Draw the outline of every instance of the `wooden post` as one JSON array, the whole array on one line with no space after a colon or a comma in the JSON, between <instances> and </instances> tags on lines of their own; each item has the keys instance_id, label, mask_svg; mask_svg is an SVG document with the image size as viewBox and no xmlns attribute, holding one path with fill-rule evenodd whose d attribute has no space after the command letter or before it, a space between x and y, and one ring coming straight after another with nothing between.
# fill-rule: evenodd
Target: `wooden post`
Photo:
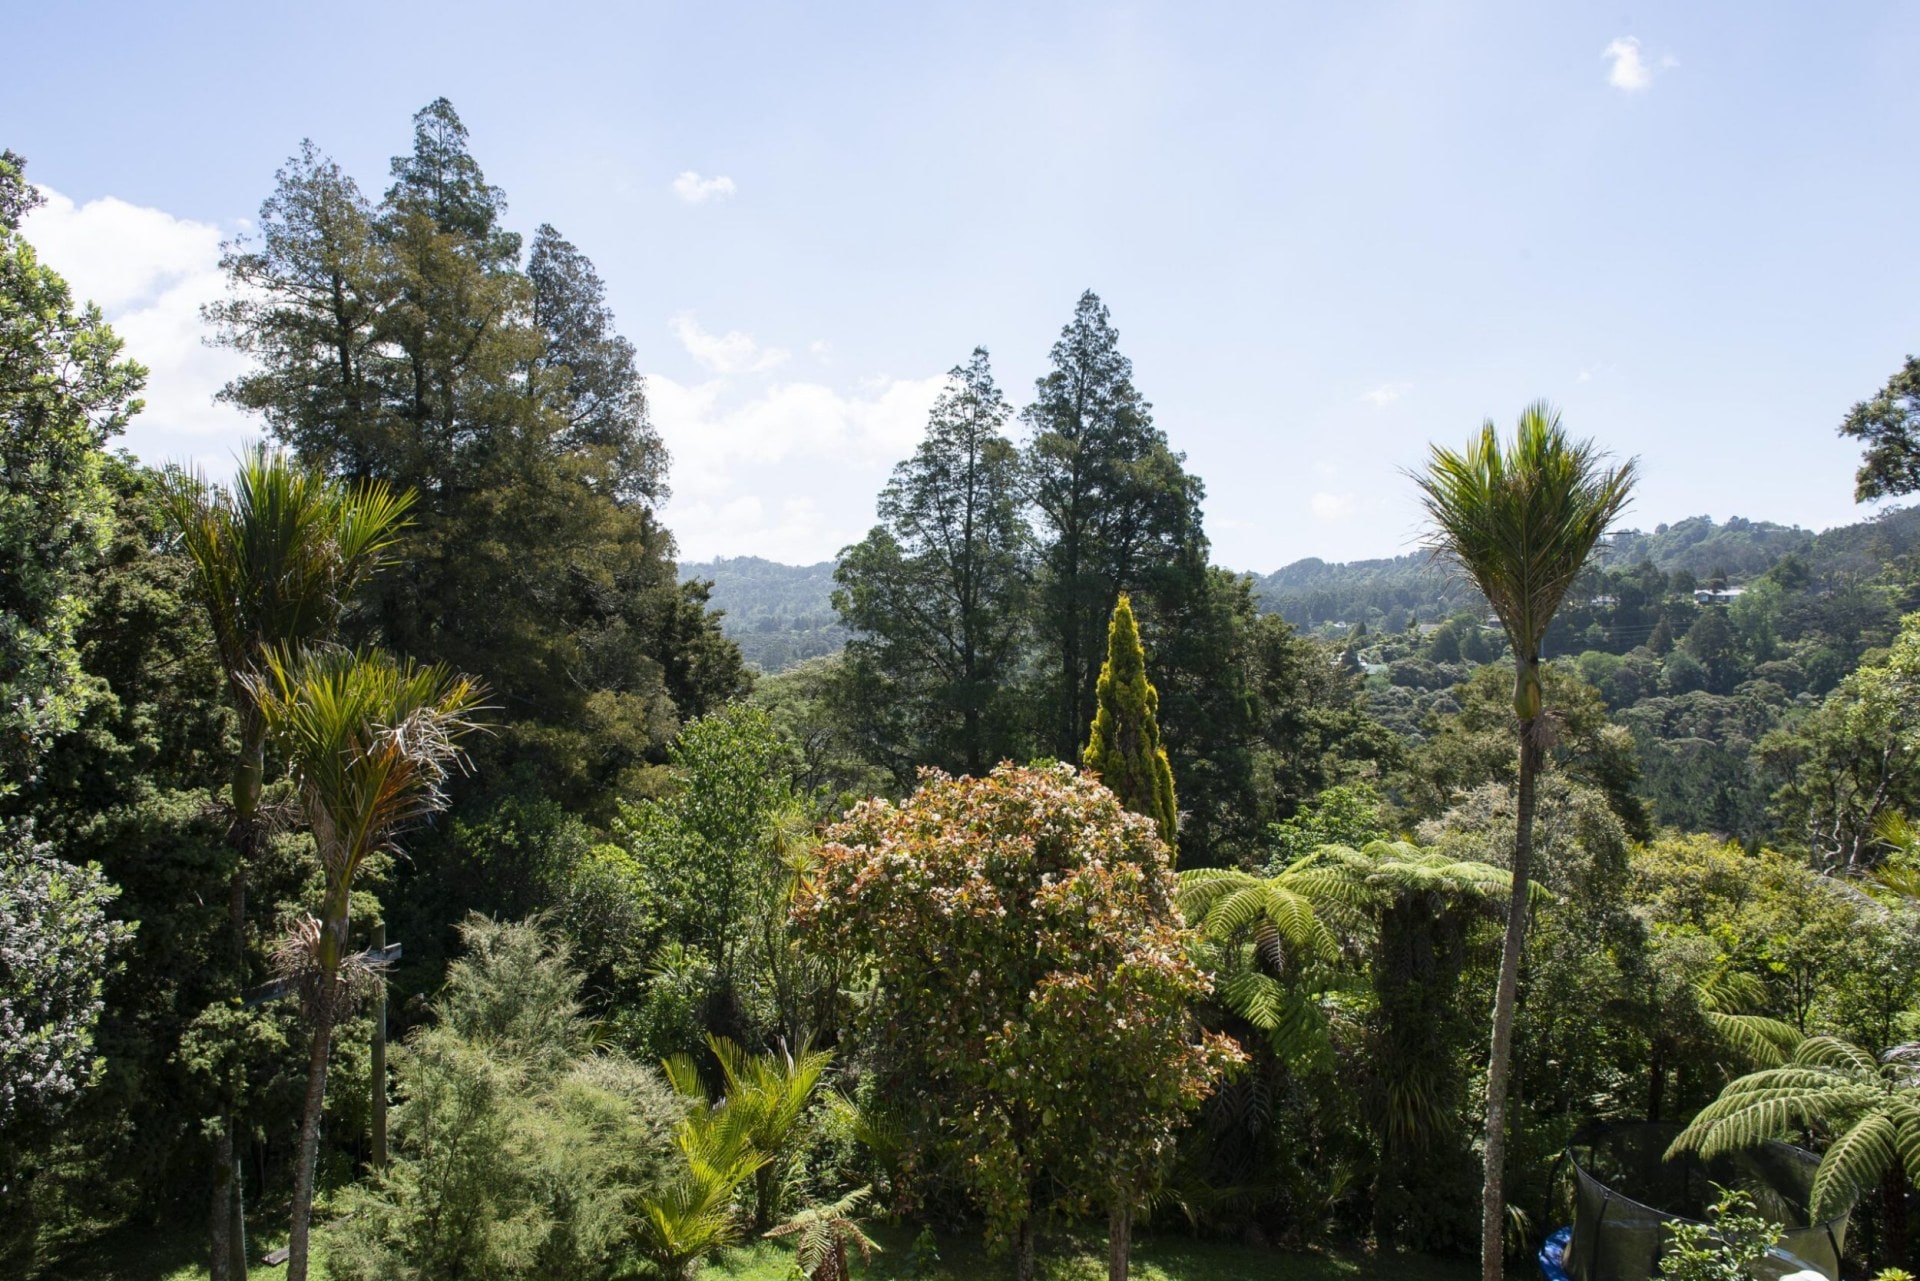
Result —
<instances>
[{"instance_id":1,"label":"wooden post","mask_svg":"<svg viewBox=\"0 0 1920 1281\"><path fill-rule=\"evenodd\" d=\"M388 1162L387 1127L387 1080L386 1059L387 1037L387 1003L385 974L377 974L371 1052L371 1105L372 1165L375 1170L384 1170ZM373 925L371 950L376 953L384 952L386 945L386 929L383 921Z\"/></svg>"}]
</instances>

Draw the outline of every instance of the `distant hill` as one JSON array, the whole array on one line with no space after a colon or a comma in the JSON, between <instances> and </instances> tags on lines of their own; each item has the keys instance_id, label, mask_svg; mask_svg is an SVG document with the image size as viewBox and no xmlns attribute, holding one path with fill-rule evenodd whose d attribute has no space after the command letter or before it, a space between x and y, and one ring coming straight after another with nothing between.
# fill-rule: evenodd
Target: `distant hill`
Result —
<instances>
[{"instance_id":1,"label":"distant hill","mask_svg":"<svg viewBox=\"0 0 1920 1281\"><path fill-rule=\"evenodd\" d=\"M1720 524L1702 515L1644 530L1619 530L1602 549L1597 563L1614 568L1649 560L1669 573L1685 569L1703 583L1720 576L1738 584L1761 575L1789 553L1823 562L1844 556L1862 564L1920 547L1920 508L1905 508L1853 525L1838 527L1818 535L1798 527L1734 517ZM1335 622L1364 623L1375 629L1400 630L1409 618L1438 619L1477 604L1473 591L1461 578L1423 552L1393 558L1332 564L1312 557L1263 576L1256 575L1256 596L1264 610L1278 613L1305 630Z\"/></svg>"},{"instance_id":2,"label":"distant hill","mask_svg":"<svg viewBox=\"0 0 1920 1281\"><path fill-rule=\"evenodd\" d=\"M710 605L725 612L721 630L739 645L747 662L761 672L775 673L809 658L835 652L843 646L846 636L830 603L835 562L826 561L806 566L791 566L757 557L736 557L704 562L681 562L679 570L682 581L700 579L712 582Z\"/></svg>"},{"instance_id":3,"label":"distant hill","mask_svg":"<svg viewBox=\"0 0 1920 1281\"><path fill-rule=\"evenodd\" d=\"M1615 534L1603 553L1603 565L1631 565L1648 558L1665 571L1687 570L1703 583L1723 574L1736 584L1759 576L1788 554L1797 554L1822 569L1863 572L1898 556L1920 552L1920 506L1892 510L1872 519L1815 534L1799 527L1735 517L1718 524L1706 515ZM1257 604L1308 631L1339 622L1397 631L1411 618L1436 620L1479 605L1469 585L1423 552L1391 558L1334 563L1310 557L1254 579ZM712 580L714 605L726 611L723 628L758 670L776 672L810 657L837 651L846 638L830 603L834 562L792 567L754 556L680 565L681 577Z\"/></svg>"}]
</instances>

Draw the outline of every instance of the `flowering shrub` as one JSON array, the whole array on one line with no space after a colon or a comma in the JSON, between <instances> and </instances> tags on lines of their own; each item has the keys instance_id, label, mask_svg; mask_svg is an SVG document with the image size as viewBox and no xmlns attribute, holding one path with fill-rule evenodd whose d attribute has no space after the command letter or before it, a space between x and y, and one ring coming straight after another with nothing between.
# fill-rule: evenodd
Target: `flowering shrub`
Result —
<instances>
[{"instance_id":1,"label":"flowering shrub","mask_svg":"<svg viewBox=\"0 0 1920 1281\"><path fill-rule=\"evenodd\" d=\"M1070 1209L1131 1204L1162 1171L1181 1118L1209 1094L1222 1071L1244 1059L1231 1039L1199 1033L1189 1010L1210 992L1210 979L1189 959L1193 938L1176 911L1169 853L1152 820L1126 812L1109 790L1065 765L1027 769L1004 764L984 778L953 779L929 770L915 794L900 805L868 800L828 832L792 912L807 943L865 965L875 984L863 1013L863 1038L883 1078L883 1095L905 1125L914 1167L942 1166L964 1183L986 1214L991 1240L1017 1246L1024 1264L1031 1256L1031 1223L1046 1189L1063 1191Z\"/></svg>"}]
</instances>

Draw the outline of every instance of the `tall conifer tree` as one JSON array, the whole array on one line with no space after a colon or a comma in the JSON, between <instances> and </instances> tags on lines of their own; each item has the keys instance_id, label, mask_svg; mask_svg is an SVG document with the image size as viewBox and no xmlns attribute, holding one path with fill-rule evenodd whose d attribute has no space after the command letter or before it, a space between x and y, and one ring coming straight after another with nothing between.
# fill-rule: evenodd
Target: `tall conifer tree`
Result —
<instances>
[{"instance_id":1,"label":"tall conifer tree","mask_svg":"<svg viewBox=\"0 0 1920 1281\"><path fill-rule=\"evenodd\" d=\"M1150 405L1133 385L1131 363L1118 349L1118 335L1099 296L1087 291L1051 353L1053 368L1036 383L1036 399L1022 414L1033 435L1026 450L1030 497L1038 515L1043 597L1040 623L1054 686L1043 732L1063 758L1076 751L1089 717L1101 656L1101 628L1120 591L1139 594L1151 629L1167 604L1205 589L1207 549L1199 505L1204 489L1153 422Z\"/></svg>"},{"instance_id":2,"label":"tall conifer tree","mask_svg":"<svg viewBox=\"0 0 1920 1281\"><path fill-rule=\"evenodd\" d=\"M593 264L551 227L540 227L523 270L520 236L502 228L506 196L486 180L454 108L442 98L415 115L412 151L393 159L391 189L373 206L342 171L309 144L281 173L254 236L225 255L234 293L209 311L225 342L256 359L225 396L259 413L302 462L350 479L381 480L420 496L397 568L368 592L365 628L399 653L482 675L505 708L501 733L477 750L490 779L518 778L575 807L598 805L660 757L680 722L736 695L746 682L737 649L720 635L700 584L679 584L673 540L655 511L666 494L666 454L652 425L631 345L618 334Z\"/></svg>"},{"instance_id":3,"label":"tall conifer tree","mask_svg":"<svg viewBox=\"0 0 1920 1281\"><path fill-rule=\"evenodd\" d=\"M898 465L877 503L880 522L862 542L843 552L833 602L852 631L836 697L862 742L908 786L921 764L978 775L1025 747L1016 697L1028 620L1029 533L1020 516L1020 459L1002 431L1010 412L991 375L987 351L976 348L968 364L955 367L929 416L926 436L912 456Z\"/></svg>"},{"instance_id":4,"label":"tall conifer tree","mask_svg":"<svg viewBox=\"0 0 1920 1281\"><path fill-rule=\"evenodd\" d=\"M1177 815L1173 776L1166 751L1161 744L1158 722L1158 692L1146 676L1145 658L1129 596L1121 594L1109 624L1107 657L1096 683L1097 709L1082 757L1083 767L1096 773L1127 809L1153 819L1169 849L1175 845Z\"/></svg>"}]
</instances>

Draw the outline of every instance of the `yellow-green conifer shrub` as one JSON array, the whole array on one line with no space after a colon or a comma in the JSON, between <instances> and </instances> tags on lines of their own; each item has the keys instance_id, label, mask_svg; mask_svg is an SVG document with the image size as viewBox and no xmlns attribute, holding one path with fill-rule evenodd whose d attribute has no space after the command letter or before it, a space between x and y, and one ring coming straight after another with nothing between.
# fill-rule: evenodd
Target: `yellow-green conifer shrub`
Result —
<instances>
[{"instance_id":1,"label":"yellow-green conifer shrub","mask_svg":"<svg viewBox=\"0 0 1920 1281\"><path fill-rule=\"evenodd\" d=\"M1145 655L1128 595L1120 595L1109 625L1108 654L1097 683L1097 708L1088 743L1082 754L1082 767L1097 774L1127 809L1152 819L1170 850L1175 846L1177 811L1172 773L1157 724L1158 694L1145 673Z\"/></svg>"}]
</instances>

